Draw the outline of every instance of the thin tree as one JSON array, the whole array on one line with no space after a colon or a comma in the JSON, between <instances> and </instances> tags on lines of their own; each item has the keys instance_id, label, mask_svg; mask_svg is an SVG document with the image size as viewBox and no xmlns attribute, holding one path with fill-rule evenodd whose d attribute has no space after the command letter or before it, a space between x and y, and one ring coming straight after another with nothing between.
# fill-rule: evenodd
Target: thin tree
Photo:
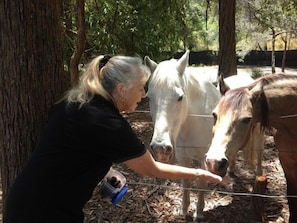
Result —
<instances>
[{"instance_id":1,"label":"thin tree","mask_svg":"<svg viewBox=\"0 0 297 223\"><path fill-rule=\"evenodd\" d=\"M270 4L270 1L264 1L255 0L251 1L248 1L247 5L252 13L252 17L258 25L258 29L262 29L264 33L268 29L271 36L271 72L274 73L276 72L275 55L275 47L276 39L279 35L286 34L286 35L294 31L294 28L296 24L296 20L297 16L296 11L296 3L290 0L274 1L274 4ZM285 68L286 51L287 46L285 41L284 55L283 53L282 69L284 72Z\"/></svg>"},{"instance_id":2,"label":"thin tree","mask_svg":"<svg viewBox=\"0 0 297 223\"><path fill-rule=\"evenodd\" d=\"M1 60L0 68L1 72L0 79L0 144L1 176L4 202L7 193L13 181L33 150L36 144L42 128L46 122L49 109L55 101L59 99L65 89L65 76L63 73L63 58L61 42L61 28L59 20L60 4L59 0L47 0L43 1L25 0L2 0L0 3L0 38Z\"/></svg>"},{"instance_id":3,"label":"thin tree","mask_svg":"<svg viewBox=\"0 0 297 223\"><path fill-rule=\"evenodd\" d=\"M224 77L232 76L237 74L237 61L236 52L235 29L235 12L236 0L219 0L219 53L218 58L219 56L219 63L218 74L223 74Z\"/></svg>"},{"instance_id":4,"label":"thin tree","mask_svg":"<svg viewBox=\"0 0 297 223\"><path fill-rule=\"evenodd\" d=\"M71 58L70 63L70 69L71 85L73 86L77 84L79 79L79 73L78 66L81 58L84 52L85 48L86 37L85 30L85 15L84 4L84 0L77 0L76 4L77 6L78 29L77 36L77 42L75 50Z\"/></svg>"}]
</instances>

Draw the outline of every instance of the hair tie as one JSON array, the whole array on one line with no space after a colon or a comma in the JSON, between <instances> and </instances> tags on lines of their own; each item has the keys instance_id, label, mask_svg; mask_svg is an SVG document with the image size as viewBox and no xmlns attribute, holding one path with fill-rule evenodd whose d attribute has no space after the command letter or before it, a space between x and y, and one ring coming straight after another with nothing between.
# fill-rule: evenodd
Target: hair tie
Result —
<instances>
[{"instance_id":1,"label":"hair tie","mask_svg":"<svg viewBox=\"0 0 297 223\"><path fill-rule=\"evenodd\" d=\"M100 69L105 66L111 57L110 55L104 55L104 57L100 60L99 65L99 69Z\"/></svg>"}]
</instances>

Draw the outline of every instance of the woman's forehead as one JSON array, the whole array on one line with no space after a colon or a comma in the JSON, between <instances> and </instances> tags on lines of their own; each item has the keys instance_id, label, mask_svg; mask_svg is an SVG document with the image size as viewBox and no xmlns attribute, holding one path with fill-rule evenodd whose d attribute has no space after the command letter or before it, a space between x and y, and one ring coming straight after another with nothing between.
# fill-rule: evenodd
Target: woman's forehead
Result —
<instances>
[{"instance_id":1,"label":"woman's forehead","mask_svg":"<svg viewBox=\"0 0 297 223\"><path fill-rule=\"evenodd\" d=\"M146 84L147 80L146 75L145 77L144 75L136 79L132 80L131 80L129 85L132 85L133 88L133 86L135 87L140 86L144 86Z\"/></svg>"}]
</instances>

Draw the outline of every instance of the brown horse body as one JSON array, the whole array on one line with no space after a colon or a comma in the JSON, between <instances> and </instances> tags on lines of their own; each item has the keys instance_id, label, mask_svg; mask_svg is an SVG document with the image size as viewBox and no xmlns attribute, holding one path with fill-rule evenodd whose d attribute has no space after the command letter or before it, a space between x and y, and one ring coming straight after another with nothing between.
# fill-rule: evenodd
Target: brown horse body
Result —
<instances>
[{"instance_id":1,"label":"brown horse body","mask_svg":"<svg viewBox=\"0 0 297 223\"><path fill-rule=\"evenodd\" d=\"M274 138L276 146L279 152L279 158L284 171L287 182L287 190L290 215L290 223L297 222L297 184L297 76L293 75L275 74L263 76L252 84L242 88L228 91L221 99L213 112L216 121L213 129L214 133L211 145L206 155L206 162L208 170L221 175L225 175L228 165L228 157L235 151L244 147L247 143L251 133L256 126L260 124L263 130L266 128L274 128L276 131Z\"/></svg>"}]
</instances>

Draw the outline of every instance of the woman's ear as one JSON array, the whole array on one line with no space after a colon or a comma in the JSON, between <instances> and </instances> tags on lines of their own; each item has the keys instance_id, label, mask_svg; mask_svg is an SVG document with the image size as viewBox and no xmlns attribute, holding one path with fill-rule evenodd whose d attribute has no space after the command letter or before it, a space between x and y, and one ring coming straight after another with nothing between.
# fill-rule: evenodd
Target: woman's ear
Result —
<instances>
[{"instance_id":1,"label":"woman's ear","mask_svg":"<svg viewBox=\"0 0 297 223\"><path fill-rule=\"evenodd\" d=\"M119 96L123 98L125 94L126 90L126 88L124 84L122 83L118 83L116 86L116 91Z\"/></svg>"}]
</instances>

